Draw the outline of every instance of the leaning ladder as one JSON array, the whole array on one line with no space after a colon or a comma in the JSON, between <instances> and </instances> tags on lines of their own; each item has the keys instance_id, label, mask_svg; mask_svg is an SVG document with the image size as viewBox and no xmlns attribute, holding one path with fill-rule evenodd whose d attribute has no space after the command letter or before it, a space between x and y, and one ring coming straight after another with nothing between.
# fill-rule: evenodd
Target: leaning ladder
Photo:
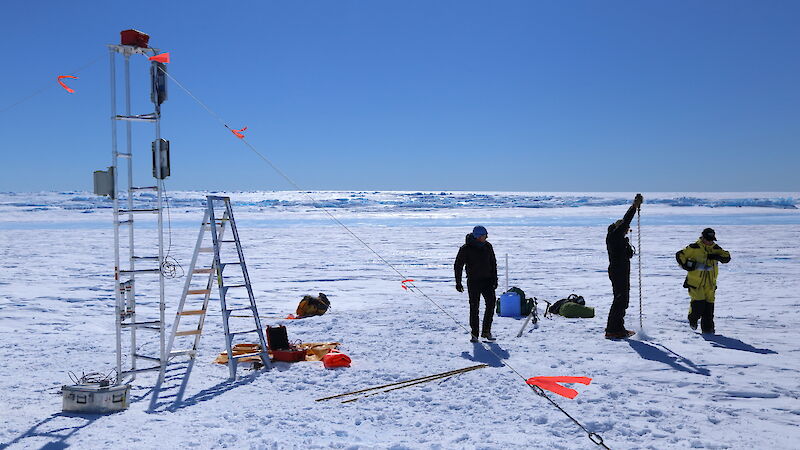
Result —
<instances>
[{"instance_id":1,"label":"leaning ladder","mask_svg":"<svg viewBox=\"0 0 800 450\"><path fill-rule=\"evenodd\" d=\"M181 297L167 346L167 354L169 358L186 354L192 361L196 356L198 347L208 309L208 306L215 279L218 286L225 336L226 349L231 380L236 378L236 367L239 360L248 357L259 356L266 368L270 366L263 330L258 315L257 308L231 206L229 197L207 196L207 205ZM246 354L234 355L232 349L235 336L249 333L257 333L261 347L260 351ZM245 320L252 317L255 328L244 331L231 331L229 322L231 314L235 311L250 311L250 315L244 316ZM245 288L249 305L229 308L227 299L228 289ZM226 285L225 268L233 265L241 267L242 283ZM222 263L221 258L223 244L234 243L238 260ZM209 267L197 269L199 254L214 252ZM193 336L191 344L182 349L173 350L176 339L184 336ZM204 287L192 286L192 279L195 274L208 274ZM188 316L197 316L198 320L192 328L181 329L181 321ZM231 229L232 239L223 239L227 227ZM193 301L187 307L187 299L201 297L203 302ZM210 231L211 247L207 246L206 231ZM166 364L159 377L159 386L163 380ZM217 213L217 208L223 208L221 217Z\"/></svg>"}]
</instances>

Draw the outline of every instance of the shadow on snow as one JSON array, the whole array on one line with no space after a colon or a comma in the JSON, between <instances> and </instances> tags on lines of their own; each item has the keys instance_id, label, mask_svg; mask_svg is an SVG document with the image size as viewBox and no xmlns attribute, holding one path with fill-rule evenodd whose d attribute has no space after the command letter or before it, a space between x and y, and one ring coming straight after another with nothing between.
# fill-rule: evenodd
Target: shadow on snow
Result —
<instances>
[{"instance_id":1,"label":"shadow on snow","mask_svg":"<svg viewBox=\"0 0 800 450\"><path fill-rule=\"evenodd\" d=\"M104 415L101 414L68 413L62 412L54 414L38 423L34 425L23 434L11 441L5 444L0 444L0 449L4 449L13 445L21 443L25 447L36 446L41 449L55 450L69 447L66 440L82 429L90 425L99 418ZM52 441L43 444L33 441L23 442L31 438L39 438L52 439Z\"/></svg>"},{"instance_id":2,"label":"shadow on snow","mask_svg":"<svg viewBox=\"0 0 800 450\"><path fill-rule=\"evenodd\" d=\"M705 368L699 367L687 358L678 354L661 344L652 345L642 341L634 340L628 340L629 345L643 358L647 360L663 363L679 371L697 374L705 376L710 376L710 371Z\"/></svg>"},{"instance_id":3,"label":"shadow on snow","mask_svg":"<svg viewBox=\"0 0 800 450\"><path fill-rule=\"evenodd\" d=\"M703 338L707 341L711 342L714 347L764 354L776 354L779 353L771 349L761 348L757 348L738 339L737 339L715 334L702 334Z\"/></svg>"},{"instance_id":4,"label":"shadow on snow","mask_svg":"<svg viewBox=\"0 0 800 450\"><path fill-rule=\"evenodd\" d=\"M510 357L508 352L495 343L487 343L485 346L480 343L473 343L473 349L472 354L466 351L461 354L462 357L468 360L489 365L491 367L501 367L505 364L501 361Z\"/></svg>"}]
</instances>

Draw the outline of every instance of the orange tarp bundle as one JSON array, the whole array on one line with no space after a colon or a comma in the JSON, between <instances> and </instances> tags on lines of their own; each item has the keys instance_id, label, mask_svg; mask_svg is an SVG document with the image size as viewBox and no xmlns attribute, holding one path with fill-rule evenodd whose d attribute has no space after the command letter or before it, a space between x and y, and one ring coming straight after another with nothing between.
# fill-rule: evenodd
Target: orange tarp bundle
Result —
<instances>
[{"instance_id":1,"label":"orange tarp bundle","mask_svg":"<svg viewBox=\"0 0 800 450\"><path fill-rule=\"evenodd\" d=\"M298 348L305 350L305 361L321 361L326 354L335 349L341 344L337 342L327 342L325 343L302 343L297 345ZM261 348L259 344L236 344L232 349L233 355L238 355L258 352ZM227 351L221 353L213 362L224 365L228 363ZM260 356L253 356L238 360L241 362L260 362ZM269 352L270 357L273 355Z\"/></svg>"}]
</instances>

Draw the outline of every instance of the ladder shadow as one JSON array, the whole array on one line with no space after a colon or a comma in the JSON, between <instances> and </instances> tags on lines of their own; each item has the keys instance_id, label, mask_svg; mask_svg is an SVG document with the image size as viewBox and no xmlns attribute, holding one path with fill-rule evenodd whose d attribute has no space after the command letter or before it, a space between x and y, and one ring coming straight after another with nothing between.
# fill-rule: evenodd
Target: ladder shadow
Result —
<instances>
[{"instance_id":1,"label":"ladder shadow","mask_svg":"<svg viewBox=\"0 0 800 450\"><path fill-rule=\"evenodd\" d=\"M702 334L702 337L709 342L715 347L763 354L776 354L779 352L765 348L758 348L737 339L716 334Z\"/></svg>"},{"instance_id":2,"label":"ladder shadow","mask_svg":"<svg viewBox=\"0 0 800 450\"><path fill-rule=\"evenodd\" d=\"M690 360L682 355L678 354L662 344L652 345L642 341L628 339L627 341L632 348L644 359L657 362L660 362L669 366L676 370L706 376L710 376L711 372L708 369L698 366Z\"/></svg>"},{"instance_id":3,"label":"ladder shadow","mask_svg":"<svg viewBox=\"0 0 800 450\"><path fill-rule=\"evenodd\" d=\"M38 423L32 426L25 432L13 440L7 443L0 443L0 449L5 449L13 445L22 443L23 446L28 447L24 442L28 438L53 438L54 440L42 445L38 443L34 445L41 445L40 449L47 449L52 450L68 448L70 446L65 441L82 429L90 425L99 418L108 414L94 414L78 413L60 412L51 415ZM83 419L77 423L70 423L62 424L58 423L62 420L68 422L72 421L69 419Z\"/></svg>"},{"instance_id":4,"label":"ladder shadow","mask_svg":"<svg viewBox=\"0 0 800 450\"><path fill-rule=\"evenodd\" d=\"M138 398L136 401L143 399L149 394L152 395L149 407L147 412L157 412L169 409L168 403L179 403L183 400L190 376L194 366L195 358L190 358L188 361L169 364L165 371L163 380L157 383L147 392Z\"/></svg>"},{"instance_id":5,"label":"ladder shadow","mask_svg":"<svg viewBox=\"0 0 800 450\"><path fill-rule=\"evenodd\" d=\"M151 408L146 412L151 413L165 412L163 411L173 412L211 400L229 391L244 385L250 384L256 380L265 370L261 369L250 374L238 377L235 381L225 380L209 388L204 389L188 398L183 399L183 393L179 390L180 396L167 396L171 399L175 400L158 403L157 408ZM180 390L186 390L184 385Z\"/></svg>"}]
</instances>

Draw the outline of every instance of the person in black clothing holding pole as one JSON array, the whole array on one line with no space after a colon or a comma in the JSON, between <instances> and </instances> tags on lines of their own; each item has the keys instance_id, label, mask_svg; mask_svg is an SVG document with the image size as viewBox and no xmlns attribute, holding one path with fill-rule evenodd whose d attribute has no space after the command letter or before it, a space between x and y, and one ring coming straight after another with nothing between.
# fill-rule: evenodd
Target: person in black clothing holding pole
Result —
<instances>
[{"instance_id":1,"label":"person in black clothing holding pole","mask_svg":"<svg viewBox=\"0 0 800 450\"><path fill-rule=\"evenodd\" d=\"M495 254L491 244L487 242L488 234L486 228L482 226L475 226L472 233L466 234L466 243L460 247L454 266L456 285L456 289L459 293L464 291L462 283L462 272L466 264L467 286L470 308L471 342L478 342L479 328L479 307L481 294L483 295L486 307L483 318L481 337L489 341L495 341L490 331L496 302L495 290L498 284L497 265Z\"/></svg>"},{"instance_id":2,"label":"person in black clothing holding pole","mask_svg":"<svg viewBox=\"0 0 800 450\"><path fill-rule=\"evenodd\" d=\"M609 260L608 274L612 284L613 300L609 313L605 334L606 339L623 339L632 336L636 332L625 329L624 318L626 310L629 305L630 277L630 261L634 252L627 235L633 217L643 201L642 194L637 194L628 210L622 219L615 222L609 226L606 241Z\"/></svg>"}]
</instances>

